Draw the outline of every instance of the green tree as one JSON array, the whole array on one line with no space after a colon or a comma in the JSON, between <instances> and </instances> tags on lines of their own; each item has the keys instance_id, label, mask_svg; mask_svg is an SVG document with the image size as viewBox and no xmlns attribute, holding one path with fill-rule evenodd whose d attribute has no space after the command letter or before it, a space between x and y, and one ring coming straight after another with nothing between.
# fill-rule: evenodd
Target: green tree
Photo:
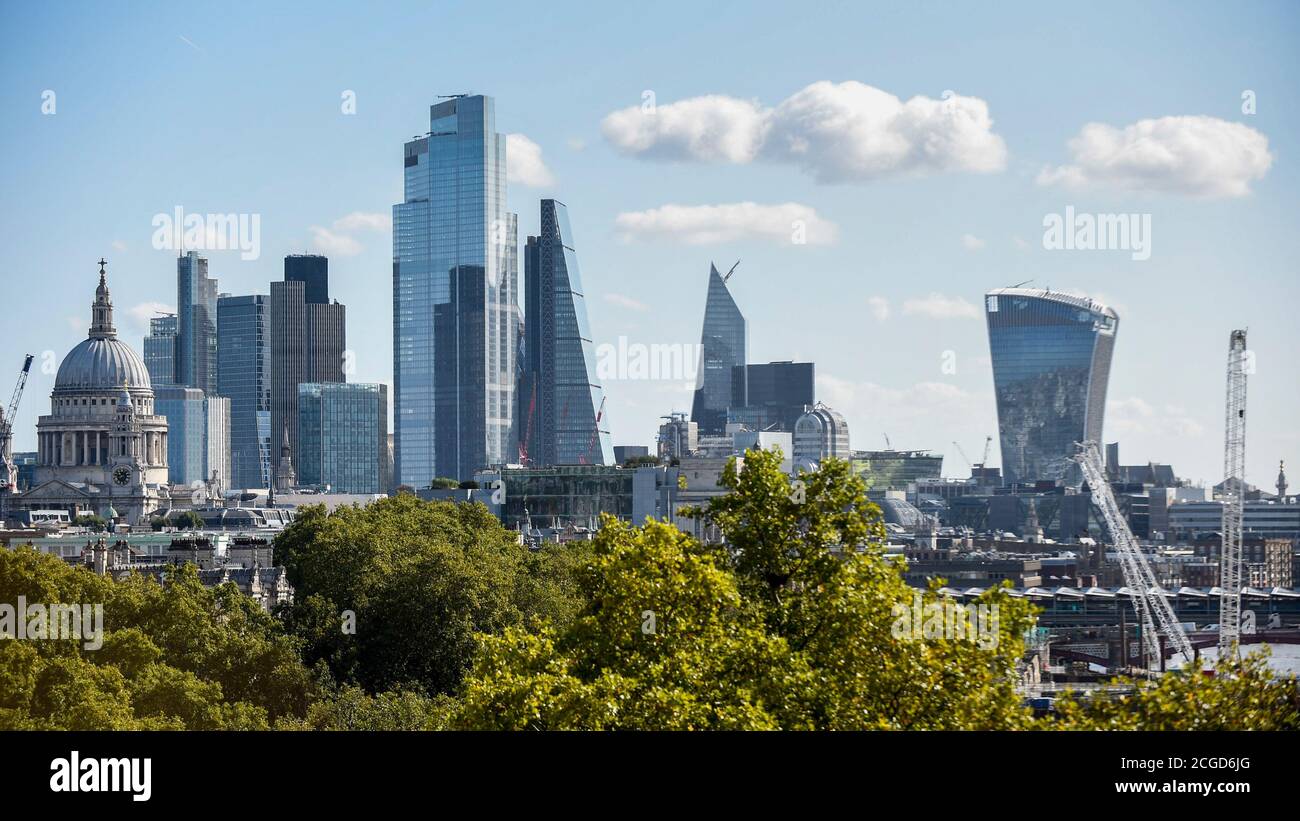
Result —
<instances>
[{"instance_id":1,"label":"green tree","mask_svg":"<svg viewBox=\"0 0 1300 821\"><path fill-rule=\"evenodd\" d=\"M76 517L72 523L77 526L86 527L97 533L104 532L107 528L107 522L102 516L91 514L87 514Z\"/></svg>"},{"instance_id":2,"label":"green tree","mask_svg":"<svg viewBox=\"0 0 1300 821\"><path fill-rule=\"evenodd\" d=\"M195 511L189 510L175 515L172 520L174 525L180 529L185 530L202 529L204 525L202 518Z\"/></svg>"},{"instance_id":3,"label":"green tree","mask_svg":"<svg viewBox=\"0 0 1300 821\"><path fill-rule=\"evenodd\" d=\"M638 529L607 519L596 540L594 560L580 579L586 604L567 629L545 625L532 633L517 628L482 640L482 650L453 726L505 728L636 728L937 729L1026 727L1031 719L1015 690L1015 666L1023 650L1022 634L1032 623L1031 606L999 589L987 592L979 603L999 614L981 643L969 635L933 635L922 640L896 629L899 609L910 613L920 595L922 606L943 606L945 600L933 591L915 591L903 582L902 565L883 556L881 516L845 463L831 460L793 486L780 469L780 453L750 452L741 469L729 465L720 483L731 492L697 512L725 534L725 545L701 545L672 526L652 521Z\"/></svg>"},{"instance_id":4,"label":"green tree","mask_svg":"<svg viewBox=\"0 0 1300 821\"><path fill-rule=\"evenodd\" d=\"M71 567L58 558L26 548L0 550L0 602L56 603L103 606L103 646L88 648L83 640L0 641L0 729L267 729L276 719L306 716L318 688L280 624L230 584L205 590L192 566L170 569L161 585L145 575L132 575L121 581L100 577L81 567Z\"/></svg>"},{"instance_id":5,"label":"green tree","mask_svg":"<svg viewBox=\"0 0 1300 821\"><path fill-rule=\"evenodd\" d=\"M1179 672L1167 674L1156 681L1119 680L1135 688L1133 694L1109 698L1075 695L1057 700L1057 719L1044 719L1045 724L1063 729L1168 731L1173 730L1300 730L1300 689L1294 676L1278 676L1267 666L1267 650L1248 655L1239 662L1219 662L1212 674Z\"/></svg>"},{"instance_id":6,"label":"green tree","mask_svg":"<svg viewBox=\"0 0 1300 821\"><path fill-rule=\"evenodd\" d=\"M296 590L296 603L283 615L291 630L304 641L307 664L324 661L337 681L361 686L370 694L398 688L432 695L457 691L475 653L475 633L497 633L534 615L561 621L578 609L570 576L573 562L558 550L531 554L483 505L425 501L403 494L365 507L344 507L329 513L322 507L306 508L276 540L277 557L287 568ZM355 632L345 632L345 621L355 623Z\"/></svg>"}]
</instances>

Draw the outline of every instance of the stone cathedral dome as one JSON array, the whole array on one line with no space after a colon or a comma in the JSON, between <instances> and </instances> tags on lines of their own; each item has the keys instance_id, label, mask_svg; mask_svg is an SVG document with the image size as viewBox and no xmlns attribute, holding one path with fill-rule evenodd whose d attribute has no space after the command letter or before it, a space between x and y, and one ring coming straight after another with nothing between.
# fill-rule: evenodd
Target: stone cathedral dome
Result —
<instances>
[{"instance_id":1,"label":"stone cathedral dome","mask_svg":"<svg viewBox=\"0 0 1300 821\"><path fill-rule=\"evenodd\" d=\"M112 305L106 283L105 271L101 265L99 285L93 306L93 319L88 338L79 344L63 359L56 376L55 392L120 391L123 387L141 390L151 390L151 381L147 369L138 354L127 344L118 339L113 323Z\"/></svg>"}]
</instances>

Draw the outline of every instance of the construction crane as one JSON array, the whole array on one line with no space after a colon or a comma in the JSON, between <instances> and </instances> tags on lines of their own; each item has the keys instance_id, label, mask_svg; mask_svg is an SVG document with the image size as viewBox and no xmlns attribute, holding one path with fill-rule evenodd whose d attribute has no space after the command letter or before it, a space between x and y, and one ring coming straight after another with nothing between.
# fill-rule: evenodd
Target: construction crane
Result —
<instances>
[{"instance_id":1,"label":"construction crane","mask_svg":"<svg viewBox=\"0 0 1300 821\"><path fill-rule=\"evenodd\" d=\"M12 433L18 407L35 357L29 354L25 358L24 363L7 409L0 409L0 525L2 527L7 513L5 502L8 496L17 492L17 468L13 461L12 444Z\"/></svg>"},{"instance_id":2,"label":"construction crane","mask_svg":"<svg viewBox=\"0 0 1300 821\"><path fill-rule=\"evenodd\" d=\"M733 274L736 269L740 263L740 260L737 261L722 279L725 284Z\"/></svg>"},{"instance_id":3,"label":"construction crane","mask_svg":"<svg viewBox=\"0 0 1300 821\"><path fill-rule=\"evenodd\" d=\"M986 438L982 459L978 466L982 469L986 468L990 453L991 444L993 440L993 436L989 435Z\"/></svg>"},{"instance_id":4,"label":"construction crane","mask_svg":"<svg viewBox=\"0 0 1300 821\"><path fill-rule=\"evenodd\" d=\"M1242 537L1245 481L1244 475L1247 376L1246 371L1246 330L1235 330L1231 332L1227 365L1225 429L1223 518L1221 548L1219 650L1220 659L1238 657L1241 617L1242 557Z\"/></svg>"},{"instance_id":5,"label":"construction crane","mask_svg":"<svg viewBox=\"0 0 1300 821\"><path fill-rule=\"evenodd\" d=\"M957 450L962 459L966 462L968 468L973 470L974 466L962 447L954 440L952 443Z\"/></svg>"},{"instance_id":6,"label":"construction crane","mask_svg":"<svg viewBox=\"0 0 1300 821\"><path fill-rule=\"evenodd\" d=\"M592 449L600 432L600 424L602 420L604 409L606 404L607 396L603 396L595 417L595 421L593 427L586 449L579 459L580 464L588 464Z\"/></svg>"},{"instance_id":7,"label":"construction crane","mask_svg":"<svg viewBox=\"0 0 1300 821\"><path fill-rule=\"evenodd\" d=\"M1154 659L1158 668L1162 653L1158 637L1161 632L1189 667L1194 664L1195 655L1190 642L1175 614L1120 510L1109 483L1105 479L1099 446L1095 441L1078 444L1079 451L1073 458L1080 466L1091 491L1091 499L1101 515L1118 555L1141 631L1146 659Z\"/></svg>"}]
</instances>

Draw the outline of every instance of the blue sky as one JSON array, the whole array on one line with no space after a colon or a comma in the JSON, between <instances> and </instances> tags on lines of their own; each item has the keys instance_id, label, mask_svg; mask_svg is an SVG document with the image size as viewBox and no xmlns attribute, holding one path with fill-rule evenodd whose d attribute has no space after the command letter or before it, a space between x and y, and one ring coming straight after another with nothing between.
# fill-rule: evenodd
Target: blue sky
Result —
<instances>
[{"instance_id":1,"label":"blue sky","mask_svg":"<svg viewBox=\"0 0 1300 821\"><path fill-rule=\"evenodd\" d=\"M569 205L596 343L697 344L709 263L742 262L731 285L750 323L750 361L815 360L820 398L847 414L854 448L931 448L946 453L946 474L966 473L953 439L977 460L986 435L997 433L981 294L1020 281L1085 293L1114 305L1121 315L1105 438L1121 440L1124 463L1167 462L1193 480L1221 477L1224 367L1229 330L1247 326L1258 369L1250 384L1248 480L1271 487L1280 458L1300 481L1297 175L1299 7L1288 3L1097 3L1050 9L1032 3L658 3L646 5L421 3L315 4L4 4L0 29L0 226L4 259L0 290L11 362L0 358L0 388L6 398L24 351L60 357L86 334L98 257L107 256L121 334L138 346L152 307L175 305L174 252L152 248L153 217L181 205L187 212L260 214L261 257L246 261L232 250L208 254L223 293L266 293L287 252L328 252L333 295L348 305L357 381L391 381L391 231L382 223L401 196L401 143L428 128L428 107L439 93L478 92L496 97L498 129L535 142L542 166L518 167L509 195L523 237L536 230L538 198L554 196ZM1045 250L1042 219L1069 206L1078 212L1150 214L1151 258L1139 262L1124 250ZM660 414L690 408L682 382L608 381L614 442L649 445ZM18 450L34 448L35 416L46 411L53 373L34 372L16 428ZM812 215L813 240L798 246L779 227L793 214ZM873 111L901 110L906 128L874 132L863 99ZM648 90L659 108L655 126L612 113L640 106ZM936 111L948 90L964 115L955 121ZM356 92L356 114L341 113L343 91ZM43 91L55 91L55 113L42 114ZM1245 90L1254 92L1255 113L1242 113ZM752 209L695 210L743 202Z\"/></svg>"}]
</instances>

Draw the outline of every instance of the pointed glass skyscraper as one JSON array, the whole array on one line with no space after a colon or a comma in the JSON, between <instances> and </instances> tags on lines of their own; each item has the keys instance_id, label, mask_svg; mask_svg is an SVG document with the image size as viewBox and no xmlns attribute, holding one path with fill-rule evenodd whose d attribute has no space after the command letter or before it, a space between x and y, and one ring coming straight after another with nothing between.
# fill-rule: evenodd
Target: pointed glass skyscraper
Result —
<instances>
[{"instance_id":1,"label":"pointed glass skyscraper","mask_svg":"<svg viewBox=\"0 0 1300 821\"><path fill-rule=\"evenodd\" d=\"M436 477L469 479L476 470L515 460L513 429L519 320L516 216L506 210L506 137L495 130L493 99L480 95L455 97L430 107L430 132L404 144L404 202L394 206L393 300L394 304L395 459L397 483L421 488Z\"/></svg>"},{"instance_id":2,"label":"pointed glass skyscraper","mask_svg":"<svg viewBox=\"0 0 1300 821\"><path fill-rule=\"evenodd\" d=\"M565 204L549 199L541 201L540 236L528 238L525 250L525 361L520 402L520 455L534 465L575 464L613 464L613 447L606 416L604 391L596 381L595 355L571 228Z\"/></svg>"},{"instance_id":3,"label":"pointed glass skyscraper","mask_svg":"<svg viewBox=\"0 0 1300 821\"><path fill-rule=\"evenodd\" d=\"M698 424L699 434L718 435L725 433L728 406L732 398L733 367L746 364L746 323L726 285L731 272L724 278L711 262L701 344L702 356L697 389L694 396L691 419Z\"/></svg>"}]
</instances>

